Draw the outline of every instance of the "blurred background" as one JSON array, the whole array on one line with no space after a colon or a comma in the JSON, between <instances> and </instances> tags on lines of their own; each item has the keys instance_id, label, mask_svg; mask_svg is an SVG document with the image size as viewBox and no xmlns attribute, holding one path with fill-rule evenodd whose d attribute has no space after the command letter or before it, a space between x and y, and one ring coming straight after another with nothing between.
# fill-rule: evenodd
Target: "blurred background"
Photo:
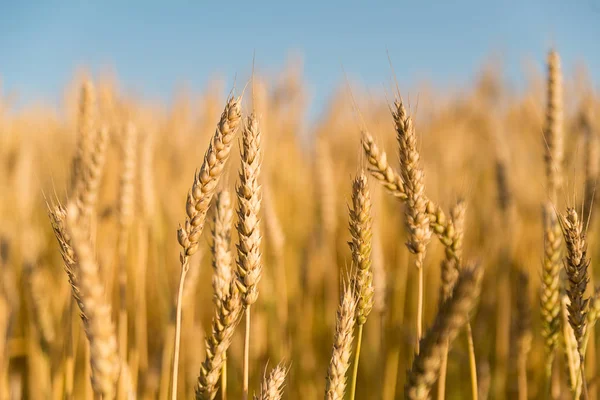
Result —
<instances>
[{"instance_id":1,"label":"blurred background","mask_svg":"<svg viewBox=\"0 0 600 400\"><path fill-rule=\"evenodd\" d=\"M262 215L264 272L253 313L250 388L257 392L265 370L283 360L290 367L283 398L310 399L322 397L333 340L341 277L350 266L348 219L352 177L367 165L360 143L362 121L394 169L399 168L398 149L390 108L398 89L415 121L427 196L448 213L459 198L467 201L464 259L479 259L485 267L484 291L472 320L479 398L511 399L524 392L517 376L524 374L529 398L543 398L545 350L539 304L544 246L541 205L548 199L544 166L548 52L553 48L561 56L557 73L563 75L565 177L555 207L581 206L593 191L598 174L598 146L600 59L600 3L596 0L508 2L358 2L174 2L0 2L0 399L92 398L86 339L47 212L47 203L66 203L72 194L69 181L78 137L87 129L108 128L109 140L96 209L96 252L108 300L118 305L117 266L124 265L128 275L127 362L138 397L168 399L174 304L180 268L176 229L185 219L185 200L229 94L243 95L243 115L258 113L263 134ZM407 250L404 208L375 178L368 179L373 203L373 262L376 305L366 325L357 383L357 399L403 398L403 386L414 355L417 277L413 257ZM184 312L179 387L180 398L192 398L205 351L204 340L213 314L210 221L202 237L200 254L193 258ZM446 399L470 397L467 336L462 332L449 352ZM440 266L445 249L433 238L425 262L425 328L431 324L439 306ZM240 397L243 330L238 328L228 355L229 397ZM599 395L597 333L591 334L586 369L591 400ZM552 398L572 398L563 352L557 355ZM132 170L132 222L123 226L121 205L125 167ZM240 166L238 139L218 189L234 190ZM590 205L589 254L592 259L591 296L599 253L595 207ZM525 368L518 370L516 360L525 353ZM115 304L112 311L115 325L119 315Z\"/></svg>"}]
</instances>

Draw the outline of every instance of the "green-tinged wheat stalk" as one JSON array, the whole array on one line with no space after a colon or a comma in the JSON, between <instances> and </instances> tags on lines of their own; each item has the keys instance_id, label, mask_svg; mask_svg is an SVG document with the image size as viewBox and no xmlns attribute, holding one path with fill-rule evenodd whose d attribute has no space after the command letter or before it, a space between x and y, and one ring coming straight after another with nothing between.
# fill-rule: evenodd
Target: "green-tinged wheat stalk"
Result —
<instances>
[{"instance_id":1,"label":"green-tinged wheat stalk","mask_svg":"<svg viewBox=\"0 0 600 400\"><path fill-rule=\"evenodd\" d=\"M439 371L442 360L442 354L445 348L446 344L450 345L462 327L467 323L470 313L474 306L480 291L482 272L481 266L470 266L462 269L455 286L452 295L440 308L431 327L421 341L421 351L416 354L411 367L407 375L407 381L405 387L405 397L412 400L417 399L428 399L432 387L439 375Z\"/></svg>"},{"instance_id":2,"label":"green-tinged wheat stalk","mask_svg":"<svg viewBox=\"0 0 600 400\"><path fill-rule=\"evenodd\" d=\"M239 236L239 242L237 246L237 255L236 282L245 308L246 326L244 353L243 400L248 399L248 385L250 314L251 305L256 302L258 295L258 285L262 273L260 220L259 216L261 203L261 190L259 179L262 160L261 147L261 133L257 116L251 115L248 119L243 134L241 150L241 164L237 189L238 207L238 222L236 226Z\"/></svg>"},{"instance_id":3,"label":"green-tinged wheat stalk","mask_svg":"<svg viewBox=\"0 0 600 400\"><path fill-rule=\"evenodd\" d=\"M325 396L325 400L343 400L346 388L346 373L350 365L354 328L356 320L356 309L357 303L353 285L349 284L344 287L337 313L335 332L332 353L328 369L326 381Z\"/></svg>"},{"instance_id":4,"label":"green-tinged wheat stalk","mask_svg":"<svg viewBox=\"0 0 600 400\"><path fill-rule=\"evenodd\" d=\"M372 231L371 200L366 175L361 171L353 181L352 190L352 207L349 211L349 226L351 237L349 244L352 254L353 268L357 268L352 281L357 302L356 312L357 312L356 320L358 327L357 341L353 372L351 384L350 399L354 399L363 332L363 327L373 307L374 301L373 272L371 267Z\"/></svg>"},{"instance_id":5,"label":"green-tinged wheat stalk","mask_svg":"<svg viewBox=\"0 0 600 400\"><path fill-rule=\"evenodd\" d=\"M179 227L177 235L182 251L180 255L181 271L176 308L176 321L172 381L172 400L177 398L179 352L181 331L182 302L185 280L189 267L189 257L197 252L199 242L204 226L208 209L229 156L233 142L241 117L241 98L230 97L223 112L205 155L200 171L194 177L194 182L187 198L186 207L186 220L183 227Z\"/></svg>"}]
</instances>

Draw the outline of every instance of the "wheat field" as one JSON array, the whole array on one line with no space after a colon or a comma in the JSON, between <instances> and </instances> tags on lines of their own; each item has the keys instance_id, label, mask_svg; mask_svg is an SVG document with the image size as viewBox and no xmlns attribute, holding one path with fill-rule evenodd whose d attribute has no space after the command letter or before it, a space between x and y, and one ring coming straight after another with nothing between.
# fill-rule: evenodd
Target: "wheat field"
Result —
<instances>
[{"instance_id":1,"label":"wheat field","mask_svg":"<svg viewBox=\"0 0 600 400\"><path fill-rule=\"evenodd\" d=\"M600 257L595 189L600 170L600 97L584 73L564 77L558 52L551 50L538 73L530 76L522 92L509 87L495 68L485 68L457 92L402 88L392 82L381 97L346 81L313 122L307 117L308 97L300 68L292 67L273 77L254 72L249 80L228 88L216 81L197 97L183 95L167 108L121 91L116 80L84 73L74 78L62 105L56 109L28 106L16 109L7 95L0 98L0 399L349 399L597 399L600 392L600 336L594 326L600 315L600 278L595 267Z\"/></svg>"}]
</instances>

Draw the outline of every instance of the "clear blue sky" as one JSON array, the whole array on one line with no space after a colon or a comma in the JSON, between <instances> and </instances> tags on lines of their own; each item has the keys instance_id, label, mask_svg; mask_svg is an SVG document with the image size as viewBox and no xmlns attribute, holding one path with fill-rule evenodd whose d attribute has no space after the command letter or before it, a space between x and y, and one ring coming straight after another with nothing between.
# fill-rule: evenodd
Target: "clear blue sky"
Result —
<instances>
[{"instance_id":1,"label":"clear blue sky","mask_svg":"<svg viewBox=\"0 0 600 400\"><path fill-rule=\"evenodd\" d=\"M585 60L596 83L600 81L600 0L446 1L263 1L259 0L211 2L197 1L67 1L11 2L0 0L0 76L5 92L17 92L22 102L40 99L55 103L61 99L65 86L80 68L89 67L96 71L110 66L126 89L168 102L174 90L186 82L199 91L209 78L216 75L230 79L236 75L247 77L251 68L253 52L256 51L257 67L264 71L280 69L292 50L303 55L305 76L312 88L313 99L320 103L343 78L342 64L350 76L367 84L380 87L391 79L385 50L390 52L397 75L403 85L425 78L442 85L466 82L491 54L501 53L508 77L517 82L522 78L523 60L536 60L541 67L548 47L555 45L560 51L567 71L576 62Z\"/></svg>"}]
</instances>

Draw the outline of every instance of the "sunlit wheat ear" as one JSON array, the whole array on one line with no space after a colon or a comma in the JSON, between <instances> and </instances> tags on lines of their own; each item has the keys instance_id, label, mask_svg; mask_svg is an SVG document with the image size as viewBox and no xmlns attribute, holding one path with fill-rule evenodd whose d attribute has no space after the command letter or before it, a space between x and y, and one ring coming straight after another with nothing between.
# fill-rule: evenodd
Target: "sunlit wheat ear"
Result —
<instances>
[{"instance_id":1,"label":"sunlit wheat ear","mask_svg":"<svg viewBox=\"0 0 600 400\"><path fill-rule=\"evenodd\" d=\"M116 392L116 384L120 370L120 362L117 350L117 340L113 323L111 319L111 305L107 301L104 286L100 278L98 266L94 258L94 253L86 230L79 225L79 216L77 207L72 202L67 209L66 227L71 239L74 253L77 260L77 270L79 289L81 297L80 303L86 335L90 345L91 379L94 393L102 398L113 399Z\"/></svg>"},{"instance_id":2,"label":"sunlit wheat ear","mask_svg":"<svg viewBox=\"0 0 600 400\"><path fill-rule=\"evenodd\" d=\"M556 51L551 50L548 55L547 97L546 118L544 129L546 174L550 201L556 204L556 200L557 192L560 188L563 180L562 171L562 167L564 155L563 144L564 139L563 96L562 75L560 57Z\"/></svg>"},{"instance_id":3,"label":"sunlit wheat ear","mask_svg":"<svg viewBox=\"0 0 600 400\"><path fill-rule=\"evenodd\" d=\"M386 153L380 150L374 140L372 135L368 131L363 129L361 133L361 143L369 164L369 171L391 194L400 199L406 200L407 198L401 176L395 172L388 162Z\"/></svg>"},{"instance_id":4,"label":"sunlit wheat ear","mask_svg":"<svg viewBox=\"0 0 600 400\"><path fill-rule=\"evenodd\" d=\"M369 165L369 173L387 189L390 194L399 199L406 202L408 198L403 177L390 166L385 152L379 149L372 136L365 128L361 132L361 143ZM430 228L436 234L440 241L445 247L445 252L451 257L455 257L454 250L456 246L456 240L453 229L449 226L448 219L441 208L429 199L425 199Z\"/></svg>"},{"instance_id":5,"label":"sunlit wheat ear","mask_svg":"<svg viewBox=\"0 0 600 400\"><path fill-rule=\"evenodd\" d=\"M400 172L407 196L407 225L409 229L410 235L407 245L410 251L417 255L417 262L421 263L427 245L431 237L431 230L429 226L429 217L427 213L427 200L424 193L424 174L421 166L419 153L417 147L417 139L413 123L401 100L397 100L392 111L398 140L400 159Z\"/></svg>"},{"instance_id":6,"label":"sunlit wheat ear","mask_svg":"<svg viewBox=\"0 0 600 400\"><path fill-rule=\"evenodd\" d=\"M587 247L585 234L583 231L583 224L574 208L568 208L565 214L560 214L559 217L567 252L564 262L564 265L568 279L566 292L570 302L567 307L569 319L569 323L573 330L577 343L580 357L583 360L584 355L582 351L584 335L586 327L586 318L588 310L589 299L584 297L589 278L588 268L591 262L587 257Z\"/></svg>"},{"instance_id":7,"label":"sunlit wheat ear","mask_svg":"<svg viewBox=\"0 0 600 400\"><path fill-rule=\"evenodd\" d=\"M180 254L181 272L176 304L176 320L174 353L172 369L172 379L171 394L172 400L177 399L179 352L181 332L182 305L185 280L189 267L189 257L197 252L199 242L204 226L208 209L227 161L229 157L234 138L241 116L240 103L242 98L235 98L231 97L228 101L222 114L213 137L204 156L204 160L199 172L195 174L193 186L187 197L186 208L186 220L184 226L179 228L177 232L178 241L183 250Z\"/></svg>"},{"instance_id":8,"label":"sunlit wheat ear","mask_svg":"<svg viewBox=\"0 0 600 400\"><path fill-rule=\"evenodd\" d=\"M405 387L405 398L410 399L428 399L432 386L438 378L442 354L447 342L450 346L460 330L466 323L479 295L481 283L482 271L481 267L473 265L462 269L451 296L440 308L431 327L422 339L420 353L416 354L411 367L407 375L407 381Z\"/></svg>"},{"instance_id":9,"label":"sunlit wheat ear","mask_svg":"<svg viewBox=\"0 0 600 400\"><path fill-rule=\"evenodd\" d=\"M233 217L233 210L230 195L227 190L223 190L216 195L214 214L214 218L212 232L213 242L211 247L213 258L213 275L212 279L213 293L213 298L216 308L228 296L233 276L233 258L231 250L231 232Z\"/></svg>"},{"instance_id":10,"label":"sunlit wheat ear","mask_svg":"<svg viewBox=\"0 0 600 400\"><path fill-rule=\"evenodd\" d=\"M264 377L261 385L260 396L254 396L254 400L279 400L282 398L284 385L286 377L288 370L281 364L274 368L269 375Z\"/></svg>"},{"instance_id":11,"label":"sunlit wheat ear","mask_svg":"<svg viewBox=\"0 0 600 400\"><path fill-rule=\"evenodd\" d=\"M547 366L550 374L555 350L558 344L560 331L560 276L562 252L561 250L562 240L562 234L560 225L555 212L551 203L546 203L543 210L544 224L544 252L542 264L540 299L542 322L542 332L545 342L545 347L548 359Z\"/></svg>"},{"instance_id":12,"label":"sunlit wheat ear","mask_svg":"<svg viewBox=\"0 0 600 400\"><path fill-rule=\"evenodd\" d=\"M261 203L261 188L259 182L259 178L261 166L261 134L258 119L252 114L248 119L243 135L241 151L241 158L242 162L239 174L239 183L237 187L238 211L238 221L236 226L239 236L239 242L237 246L237 284L242 296L243 301L246 306L251 305L257 300L258 294L257 286L262 274L261 249L261 239L259 214Z\"/></svg>"},{"instance_id":13,"label":"sunlit wheat ear","mask_svg":"<svg viewBox=\"0 0 600 400\"><path fill-rule=\"evenodd\" d=\"M417 328L417 343L416 348L419 353L419 342L422 336L424 291L424 276L423 267L426 249L431 237L430 218L428 212L429 201L425 195L424 174L420 162L420 157L417 147L417 139L413 123L402 102L399 98L395 103L392 112L396 130L400 157L400 172L407 197L405 211L406 223L409 233L409 238L406 244L410 252L416 255L415 263L418 273Z\"/></svg>"},{"instance_id":14,"label":"sunlit wheat ear","mask_svg":"<svg viewBox=\"0 0 600 400\"><path fill-rule=\"evenodd\" d=\"M343 400L346 389L346 373L350 365L354 329L356 320L356 297L352 285L346 284L343 291L337 313L333 349L327 374L325 396L326 400Z\"/></svg>"},{"instance_id":15,"label":"sunlit wheat ear","mask_svg":"<svg viewBox=\"0 0 600 400\"><path fill-rule=\"evenodd\" d=\"M372 235L372 230L371 201L367 179L363 172L360 172L353 182L352 191L352 207L349 211L350 217L350 221L349 226L352 240L349 243L352 255L353 265L356 270L353 282L355 295L357 296L357 323L361 325L365 324L368 316L373 308L373 298L374 294L373 281L373 275L371 267Z\"/></svg>"},{"instance_id":16,"label":"sunlit wheat ear","mask_svg":"<svg viewBox=\"0 0 600 400\"><path fill-rule=\"evenodd\" d=\"M178 230L178 241L182 248L182 258L186 260L197 251L199 241L204 225L209 206L224 168L225 164L229 157L234 138L241 118L241 111L240 106L241 98L235 98L231 97L228 102L222 114L214 135L204 156L203 162L199 172L195 175L193 184L186 203L186 220L184 226Z\"/></svg>"},{"instance_id":17,"label":"sunlit wheat ear","mask_svg":"<svg viewBox=\"0 0 600 400\"><path fill-rule=\"evenodd\" d=\"M223 365L226 361L226 354L231 342L236 327L240 321L243 309L240 295L236 287L234 282L231 281L228 293L222 300L213 317L211 327L211 336L207 335L206 344L206 356L201 366L195 393L197 400L205 400L214 399L217 393L219 380Z\"/></svg>"},{"instance_id":18,"label":"sunlit wheat ear","mask_svg":"<svg viewBox=\"0 0 600 400\"><path fill-rule=\"evenodd\" d=\"M261 145L261 133L257 117L253 114L248 117L243 133L241 151L241 165L239 175L239 182L236 190L238 202L238 221L236 226L239 238L237 249L237 266L235 279L245 307L245 331L243 377L243 400L248 398L250 323L250 306L256 302L258 295L258 285L262 273L260 219L261 195L261 189L259 181L262 160Z\"/></svg>"}]
</instances>

